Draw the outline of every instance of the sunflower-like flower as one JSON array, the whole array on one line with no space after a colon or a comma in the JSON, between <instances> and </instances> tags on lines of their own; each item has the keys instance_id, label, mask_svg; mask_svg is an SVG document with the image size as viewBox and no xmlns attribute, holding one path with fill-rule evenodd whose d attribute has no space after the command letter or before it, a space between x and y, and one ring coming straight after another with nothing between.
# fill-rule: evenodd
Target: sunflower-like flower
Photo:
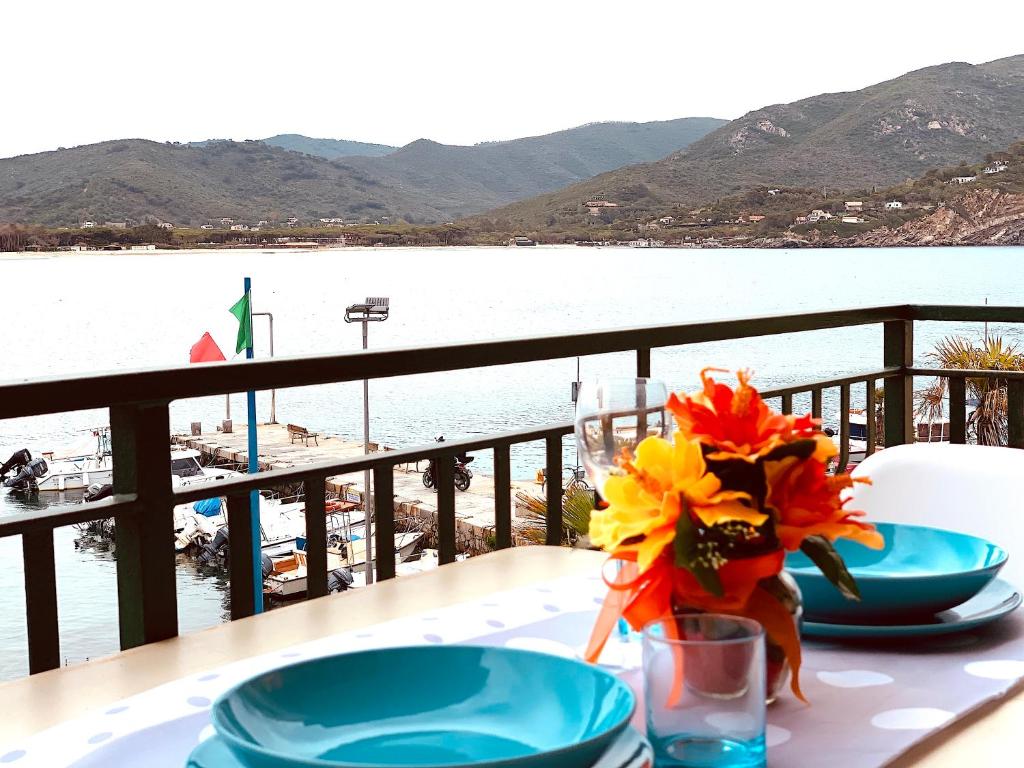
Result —
<instances>
[{"instance_id":1,"label":"sunflower-like flower","mask_svg":"<svg viewBox=\"0 0 1024 768\"><path fill-rule=\"evenodd\" d=\"M626 458L620 462L622 473L608 477L604 490L607 508L593 511L589 531L592 544L613 552L629 550L635 553L639 573L646 571L673 541L684 498L691 512L706 527L735 520L755 527L761 525L769 518L748 505L751 496L744 492L723 490L719 478L708 471L699 441L687 439L677 431L672 442L659 437L649 437L638 445L635 459Z\"/></svg>"},{"instance_id":2,"label":"sunflower-like flower","mask_svg":"<svg viewBox=\"0 0 1024 768\"><path fill-rule=\"evenodd\" d=\"M846 537L874 549L881 549L884 544L883 538L873 526L857 520L864 513L846 510L840 493L858 481L845 474L829 476L826 471L826 464L816 456L803 461L791 456L778 461L765 461L765 474L768 491L765 506L771 509L775 518L775 529L781 545L788 550L798 550L802 542L810 536L823 536L831 541Z\"/></svg>"},{"instance_id":3,"label":"sunflower-like flower","mask_svg":"<svg viewBox=\"0 0 1024 768\"><path fill-rule=\"evenodd\" d=\"M734 390L727 385L716 382L710 374L724 370L708 368L701 372L703 391L695 395L671 396L666 407L675 415L679 429L686 437L695 439L713 449L708 457L714 460L738 458L753 463L782 444L812 437L816 430L816 421L811 417L778 414L766 405L755 388L750 385L751 372L743 370L737 372L738 385Z\"/></svg>"}]
</instances>

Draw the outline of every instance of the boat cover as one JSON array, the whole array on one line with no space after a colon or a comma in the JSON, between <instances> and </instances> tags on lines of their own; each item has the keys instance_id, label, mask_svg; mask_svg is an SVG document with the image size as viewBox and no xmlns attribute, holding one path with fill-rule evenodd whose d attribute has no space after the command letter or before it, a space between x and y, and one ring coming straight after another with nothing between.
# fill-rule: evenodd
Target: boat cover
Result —
<instances>
[{"instance_id":1,"label":"boat cover","mask_svg":"<svg viewBox=\"0 0 1024 768\"><path fill-rule=\"evenodd\" d=\"M193 508L195 512L206 517L212 517L221 513L221 502L219 498L211 498L198 501L193 504Z\"/></svg>"}]
</instances>

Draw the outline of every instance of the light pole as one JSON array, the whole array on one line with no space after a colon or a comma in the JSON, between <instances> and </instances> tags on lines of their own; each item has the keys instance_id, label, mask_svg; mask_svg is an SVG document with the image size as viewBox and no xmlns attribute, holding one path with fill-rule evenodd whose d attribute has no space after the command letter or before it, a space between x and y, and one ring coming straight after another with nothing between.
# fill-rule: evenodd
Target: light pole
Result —
<instances>
[{"instance_id":1,"label":"light pole","mask_svg":"<svg viewBox=\"0 0 1024 768\"><path fill-rule=\"evenodd\" d=\"M365 303L352 305L346 308L345 319L346 323L358 322L362 324L362 347L365 351L368 347L368 322L382 322L388 319L389 311L389 297L368 297ZM364 473L364 487L365 541L366 563L365 572L367 585L373 583L373 534L372 529L373 507L373 499L371 491L371 473L368 468ZM363 379L363 388L364 453L369 454L369 418L368 395L368 379Z\"/></svg>"},{"instance_id":2,"label":"light pole","mask_svg":"<svg viewBox=\"0 0 1024 768\"><path fill-rule=\"evenodd\" d=\"M251 316L267 316L269 320L269 357L274 358L274 331L273 314L269 312L253 312ZM271 389L270 424L277 424L276 417L276 389ZM228 418L231 418L229 413Z\"/></svg>"}]
</instances>

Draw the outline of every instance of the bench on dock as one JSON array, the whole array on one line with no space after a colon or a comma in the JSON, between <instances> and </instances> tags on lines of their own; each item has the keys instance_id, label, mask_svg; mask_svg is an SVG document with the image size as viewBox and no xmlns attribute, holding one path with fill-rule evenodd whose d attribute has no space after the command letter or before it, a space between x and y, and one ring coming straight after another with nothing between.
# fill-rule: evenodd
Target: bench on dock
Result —
<instances>
[{"instance_id":1,"label":"bench on dock","mask_svg":"<svg viewBox=\"0 0 1024 768\"><path fill-rule=\"evenodd\" d=\"M307 448L309 439L313 439L315 444L318 446L318 437L319 433L308 431L306 428L292 424L287 424L287 430L292 444L297 440L303 440Z\"/></svg>"}]
</instances>

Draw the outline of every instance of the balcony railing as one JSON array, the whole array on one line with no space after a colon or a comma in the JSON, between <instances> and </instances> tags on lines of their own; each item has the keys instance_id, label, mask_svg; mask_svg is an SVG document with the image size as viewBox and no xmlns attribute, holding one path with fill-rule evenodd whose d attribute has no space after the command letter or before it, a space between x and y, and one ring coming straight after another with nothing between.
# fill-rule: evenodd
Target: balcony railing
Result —
<instances>
[{"instance_id":1,"label":"balcony railing","mask_svg":"<svg viewBox=\"0 0 1024 768\"><path fill-rule=\"evenodd\" d=\"M308 560L307 598L327 595L326 478L370 470L374 476L376 576L381 580L395 577L393 469L399 465L438 457L437 501L439 558L442 565L456 560L456 530L453 456L466 450L493 450L495 482L495 541L498 548L512 547L512 528L510 447L524 442L546 442L547 543L558 544L562 535L561 502L562 437L572 433L572 424L565 423L274 471L191 488L174 489L167 467L170 401L248 390L266 390L447 371L618 352L635 352L637 376L651 376L651 349L717 341L877 324L884 326L879 369L767 391L764 396L778 398L783 411L792 412L794 396L810 394L812 414L821 416L823 391L839 389L841 467L848 458L850 388L865 385L869 454L878 442L888 446L914 441L913 382L916 376L949 376L951 442L966 442L966 379L982 375L1008 381L1009 445L1024 448L1024 373L927 369L913 367L914 321L1024 323L1024 307L902 305L627 329L401 349L38 380L0 385L0 419L109 407L114 471L114 496L72 508L19 513L0 519L0 537L22 536L30 673L56 668L60 662L53 530L58 527L115 517L120 645L125 649L178 635L173 526L173 506L217 495L228 499L232 620L252 614L255 594L249 491L299 482L304 485ZM873 420L875 388L880 380L884 387L884 434L878 439Z\"/></svg>"}]
</instances>

